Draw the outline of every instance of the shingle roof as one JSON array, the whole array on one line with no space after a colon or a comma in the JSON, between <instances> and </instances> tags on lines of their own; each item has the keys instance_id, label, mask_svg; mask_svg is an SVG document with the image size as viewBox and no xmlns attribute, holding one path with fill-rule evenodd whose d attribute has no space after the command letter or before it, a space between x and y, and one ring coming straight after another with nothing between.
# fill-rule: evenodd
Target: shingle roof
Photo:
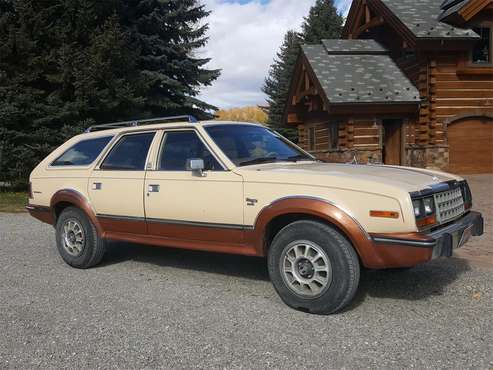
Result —
<instances>
[{"instance_id":1,"label":"shingle roof","mask_svg":"<svg viewBox=\"0 0 493 370\"><path fill-rule=\"evenodd\" d=\"M394 15L398 17L415 36L419 38L454 38L459 39L480 38L475 32L469 29L463 29L446 24L439 21L442 10L441 6L450 6L454 4L454 1L432 0L381 0L389 9Z\"/></svg>"},{"instance_id":2,"label":"shingle roof","mask_svg":"<svg viewBox=\"0 0 493 370\"><path fill-rule=\"evenodd\" d=\"M373 40L346 40L343 46L344 54L341 50L333 51L341 45L340 40L324 40L322 45L303 45L302 50L319 82L322 87L327 98L331 104L366 103L382 104L393 103L420 103L419 92L388 55L381 53L386 50ZM353 51L353 47L349 46L349 42L354 42L354 47L363 46L360 50ZM361 49L368 49L368 53L363 53ZM375 54L375 50L380 51Z\"/></svg>"},{"instance_id":3,"label":"shingle roof","mask_svg":"<svg viewBox=\"0 0 493 370\"><path fill-rule=\"evenodd\" d=\"M370 40L356 39L352 40L340 39L331 39L329 40L322 40L322 43L328 53L333 54L388 54L388 50L386 49L374 40Z\"/></svg>"}]
</instances>

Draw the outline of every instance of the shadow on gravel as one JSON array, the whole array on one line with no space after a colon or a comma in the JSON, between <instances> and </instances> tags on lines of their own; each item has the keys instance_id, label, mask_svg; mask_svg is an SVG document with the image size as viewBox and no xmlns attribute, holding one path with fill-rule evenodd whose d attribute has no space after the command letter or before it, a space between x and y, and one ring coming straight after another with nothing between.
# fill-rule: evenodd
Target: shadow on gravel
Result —
<instances>
[{"instance_id":1,"label":"shadow on gravel","mask_svg":"<svg viewBox=\"0 0 493 370\"><path fill-rule=\"evenodd\" d=\"M131 261L153 264L158 266L200 271L257 280L269 281L266 260L262 258L223 254L213 253L157 247L137 245L127 243L113 242L109 242L108 250L100 266L106 266Z\"/></svg>"},{"instance_id":2,"label":"shadow on gravel","mask_svg":"<svg viewBox=\"0 0 493 370\"><path fill-rule=\"evenodd\" d=\"M348 308L348 311L358 306L365 301L367 296L379 298L386 298L404 300L421 300L431 296L443 295L446 287L455 281L465 272L470 270L469 263L463 259L453 258L446 258L437 260L406 270L363 270L361 276L359 288L355 298L352 303Z\"/></svg>"},{"instance_id":3,"label":"shadow on gravel","mask_svg":"<svg viewBox=\"0 0 493 370\"><path fill-rule=\"evenodd\" d=\"M471 269L468 262L458 258L449 258L436 260L407 270L362 270L359 288L355 298L347 310L351 310L364 302L367 297L398 299L403 300L419 300L443 294L446 287L459 278L461 274ZM164 268L169 267L226 275L256 280L269 281L266 259L260 258L212 253L136 245L127 243L111 242L101 267L131 261L153 264Z\"/></svg>"}]
</instances>

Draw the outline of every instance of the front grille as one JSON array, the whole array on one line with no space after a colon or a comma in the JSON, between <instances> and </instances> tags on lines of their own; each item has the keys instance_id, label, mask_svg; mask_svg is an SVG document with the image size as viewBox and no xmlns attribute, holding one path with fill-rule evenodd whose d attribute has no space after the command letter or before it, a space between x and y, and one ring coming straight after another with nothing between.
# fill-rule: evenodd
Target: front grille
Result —
<instances>
[{"instance_id":1,"label":"front grille","mask_svg":"<svg viewBox=\"0 0 493 370\"><path fill-rule=\"evenodd\" d=\"M462 215L465 211L464 203L462 193L459 187L454 189L434 194L437 211L438 222L441 224L445 223Z\"/></svg>"}]
</instances>

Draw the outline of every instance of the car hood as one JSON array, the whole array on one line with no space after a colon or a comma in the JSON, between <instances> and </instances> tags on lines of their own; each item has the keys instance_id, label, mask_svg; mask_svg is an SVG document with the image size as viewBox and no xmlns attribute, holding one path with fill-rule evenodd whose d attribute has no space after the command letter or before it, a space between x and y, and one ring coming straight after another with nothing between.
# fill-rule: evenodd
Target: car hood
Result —
<instances>
[{"instance_id":1,"label":"car hood","mask_svg":"<svg viewBox=\"0 0 493 370\"><path fill-rule=\"evenodd\" d=\"M385 191L386 187L398 188L409 192L422 190L434 184L454 180L461 180L461 178L444 172L408 167L377 165L366 165L340 164L316 162L303 162L293 163L279 162L281 163L264 164L239 168L246 181L250 180L254 181L281 182L309 185L343 187L350 189L378 192ZM382 188L367 188L373 185L382 185Z\"/></svg>"}]
</instances>

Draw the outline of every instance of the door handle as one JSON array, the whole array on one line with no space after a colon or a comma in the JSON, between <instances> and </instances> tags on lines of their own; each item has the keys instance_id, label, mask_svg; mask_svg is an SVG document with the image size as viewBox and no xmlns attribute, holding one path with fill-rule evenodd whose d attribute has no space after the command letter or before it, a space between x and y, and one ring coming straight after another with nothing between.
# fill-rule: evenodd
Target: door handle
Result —
<instances>
[{"instance_id":1,"label":"door handle","mask_svg":"<svg viewBox=\"0 0 493 370\"><path fill-rule=\"evenodd\" d=\"M148 192L159 192L160 186L156 184L152 184L148 185Z\"/></svg>"},{"instance_id":2,"label":"door handle","mask_svg":"<svg viewBox=\"0 0 493 370\"><path fill-rule=\"evenodd\" d=\"M94 182L92 185L92 190L101 190L102 188L102 183L98 182Z\"/></svg>"}]
</instances>

